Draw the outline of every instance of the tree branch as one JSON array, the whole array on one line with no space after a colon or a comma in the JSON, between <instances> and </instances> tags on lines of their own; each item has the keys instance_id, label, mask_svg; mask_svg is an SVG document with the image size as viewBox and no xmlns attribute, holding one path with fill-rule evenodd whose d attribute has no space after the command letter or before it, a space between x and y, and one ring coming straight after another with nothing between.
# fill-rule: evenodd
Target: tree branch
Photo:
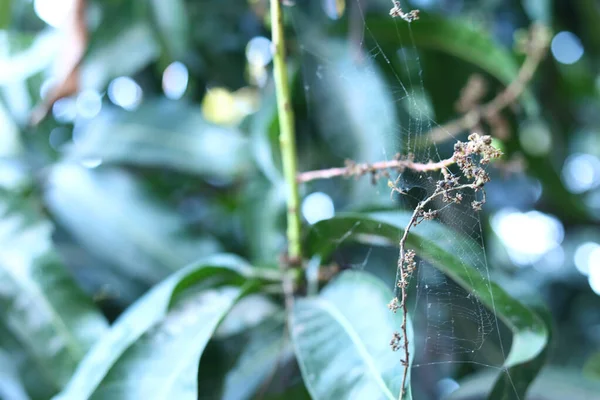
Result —
<instances>
[{"instance_id":1,"label":"tree branch","mask_svg":"<svg viewBox=\"0 0 600 400\"><path fill-rule=\"evenodd\" d=\"M546 27L539 25L534 25L530 31L530 38L525 48L527 56L514 81L512 82L490 102L467 113L461 117L435 128L424 134L429 137L432 142L437 143L446 141L463 131L472 129L478 125L481 120L491 118L510 105L525 91L527 83L530 81L546 53L550 37ZM349 163L344 167L310 171L299 174L296 179L298 183L304 183L315 180L337 177L361 176L365 174L392 169L401 171L407 169L424 172L440 170L454 163L453 158L436 162L430 162L422 164L416 163L411 160L400 160L382 161L370 164L366 163L359 164Z\"/></svg>"},{"instance_id":2,"label":"tree branch","mask_svg":"<svg viewBox=\"0 0 600 400\"><path fill-rule=\"evenodd\" d=\"M546 27L539 24L534 24L529 31L530 37L525 49L527 56L514 80L490 102L465 114L461 117L433 129L427 134L432 142L439 143L452 139L456 135L463 131L472 129L478 125L482 119L488 119L496 115L505 108L512 104L522 95L526 88L546 54L550 40L550 35Z\"/></svg>"},{"instance_id":3,"label":"tree branch","mask_svg":"<svg viewBox=\"0 0 600 400\"><path fill-rule=\"evenodd\" d=\"M416 163L411 160L402 160L382 161L370 164L366 163L358 164L348 162L346 167L335 168L320 170L310 171L299 174L296 179L298 183L303 183L320 179L327 179L340 176L361 176L368 173L374 173L377 171L394 169L400 171L407 169L424 172L437 171L447 167L454 163L454 159L450 158L439 162Z\"/></svg>"}]
</instances>

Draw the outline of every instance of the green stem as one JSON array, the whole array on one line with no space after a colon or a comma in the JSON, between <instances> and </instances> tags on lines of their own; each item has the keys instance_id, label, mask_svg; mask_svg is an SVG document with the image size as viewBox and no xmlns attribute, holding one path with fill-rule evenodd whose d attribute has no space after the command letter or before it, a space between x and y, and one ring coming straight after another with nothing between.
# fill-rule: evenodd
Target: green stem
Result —
<instances>
[{"instance_id":1,"label":"green stem","mask_svg":"<svg viewBox=\"0 0 600 400\"><path fill-rule=\"evenodd\" d=\"M280 0L270 0L272 39L274 50L274 72L280 132L279 136L284 175L287 186L287 224L288 256L291 261L296 263L301 261L301 228L299 212L299 193L297 179L297 166L294 121L294 116L291 104L287 70L285 59L285 43L283 25L283 15Z\"/></svg>"}]
</instances>

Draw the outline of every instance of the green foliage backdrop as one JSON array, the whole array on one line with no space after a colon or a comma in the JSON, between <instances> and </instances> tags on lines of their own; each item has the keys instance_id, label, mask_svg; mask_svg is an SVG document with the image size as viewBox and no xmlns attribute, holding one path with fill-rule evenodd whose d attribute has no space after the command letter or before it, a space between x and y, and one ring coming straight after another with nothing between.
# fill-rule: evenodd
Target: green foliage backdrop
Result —
<instances>
[{"instance_id":1,"label":"green foliage backdrop","mask_svg":"<svg viewBox=\"0 0 600 400\"><path fill-rule=\"evenodd\" d=\"M265 0L91 0L72 3L82 5L80 14L65 16L60 30L45 23L53 6L57 11L70 2L0 0L0 399L395 399L401 396L403 370L400 353L390 350L392 335L401 329L402 312L394 314L387 307L393 295L399 244L420 195L412 190L404 201L391 197L386 178L372 185L367 175L356 179L332 178L292 186L280 154L281 112L279 114L271 58L256 63L249 45L271 38L270 4ZM287 79L290 84L299 171L343 167L346 158L361 164L392 160L395 152L431 155L434 162L450 156L456 140L465 141L473 125L460 128L451 141L436 144L435 155L431 140L406 143L417 101L422 122L429 118L440 124L460 118L456 103L473 75L482 77L489 89L481 101L489 101L512 84L523 82L518 98L495 121L481 113L476 124L505 155L488 168L487 203L479 213L459 214L457 224L426 221L408 234L407 245L417 250L420 268L425 265L445 278L452 292L474 298L491 317L491 334L466 364L452 353L442 360L427 359L422 346L430 328L419 321L419 284L408 287L409 382L404 399L594 399L600 393L600 7L593 1L402 1L405 8L421 8L420 19L407 24L389 16L393 3L386 0L283 1ZM558 246L522 264L498 227L499 215L548 216L562 228ZM573 64L560 63L556 39L533 77L520 81L528 55L519 50L530 26L541 22L555 33L570 31L584 52ZM298 207L287 207L289 188L299 188L301 202L314 192L327 193L335 206L335 216L314 223ZM301 216L301 260L287 258L286 215ZM450 299L446 318L459 333L477 330L476 325L458 322L463 304L458 296ZM456 230L461 218L477 220L478 235ZM452 241L459 241L472 255L457 253ZM398 83L411 81L406 97ZM486 259L484 272L471 260Z\"/></svg>"}]
</instances>

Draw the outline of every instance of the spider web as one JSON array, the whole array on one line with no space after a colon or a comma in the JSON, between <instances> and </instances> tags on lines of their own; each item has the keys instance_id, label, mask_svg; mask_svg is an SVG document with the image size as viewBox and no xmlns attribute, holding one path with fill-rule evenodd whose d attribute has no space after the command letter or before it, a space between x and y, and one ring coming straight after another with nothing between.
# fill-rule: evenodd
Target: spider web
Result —
<instances>
[{"instance_id":1,"label":"spider web","mask_svg":"<svg viewBox=\"0 0 600 400\"><path fill-rule=\"evenodd\" d=\"M341 164L346 157L359 162L391 161L398 152L404 155L411 154L419 164L451 158L453 145L458 140L466 141L466 134L457 138L446 132L450 139L438 144L428 133L438 127L425 86L420 58L421 50L416 45L410 24L398 18L386 23L396 24L396 43L411 43L406 47L390 44L390 38L381 36L368 17L375 14L379 21L388 17L392 1L349 0L343 13L335 14L343 2L323 0L319 2L297 3L288 10L296 33L297 49L301 56L299 67L310 125L306 130L317 129ZM413 383L418 379L426 387L455 374L459 368L482 366L502 370L505 352L499 324L494 313L487 309L474 294L465 290L427 262L419 261L417 271L410 281L409 294L410 313L416 332L415 359L413 363ZM450 204L434 201L430 208L439 211L437 220L447 228L435 243L460 259L464 268L475 268L479 273L477 277L490 287L490 274L485 254L480 216L469 206L476 196L465 190L462 204ZM324 191L334 198L337 208L355 209L365 203L370 204L389 205L390 193L386 177L373 185L366 176L358 180L336 180L334 184L318 181L310 184L308 191ZM432 194L441 173L420 173L406 170L402 173L392 172L389 179L407 194L394 197L395 207L411 212L418 202ZM370 269L373 264L387 263L386 269L395 271L395 261L392 254L374 255L379 251L369 247L358 256L350 256L350 267ZM338 165L322 165L322 156L300 161L314 170ZM430 398L440 398L444 388L431 390ZM428 229L429 221L425 221L410 232ZM401 24L408 24L408 38L402 38ZM344 24L348 28L341 34L334 27ZM343 238L338 244L341 253L344 245ZM355 127L369 126L366 132ZM412 8L403 1L406 12ZM421 249L416 248L417 258Z\"/></svg>"}]
</instances>

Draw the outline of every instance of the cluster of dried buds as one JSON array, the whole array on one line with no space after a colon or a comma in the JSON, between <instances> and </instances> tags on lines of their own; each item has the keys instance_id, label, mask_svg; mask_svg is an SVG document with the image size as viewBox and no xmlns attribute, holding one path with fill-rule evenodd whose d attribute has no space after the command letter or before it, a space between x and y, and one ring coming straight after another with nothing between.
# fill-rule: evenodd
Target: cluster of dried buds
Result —
<instances>
[{"instance_id":1,"label":"cluster of dried buds","mask_svg":"<svg viewBox=\"0 0 600 400\"><path fill-rule=\"evenodd\" d=\"M390 347L391 347L393 351L397 351L401 349L403 346L402 339L402 335L398 332L394 332L392 338L390 342Z\"/></svg>"},{"instance_id":2,"label":"cluster of dried buds","mask_svg":"<svg viewBox=\"0 0 600 400\"><path fill-rule=\"evenodd\" d=\"M485 204L485 200L480 200L482 201L473 201L471 204L473 210L476 211L480 211L482 210L482 206Z\"/></svg>"},{"instance_id":3,"label":"cluster of dried buds","mask_svg":"<svg viewBox=\"0 0 600 400\"><path fill-rule=\"evenodd\" d=\"M468 142L457 142L454 147L453 159L460 169L465 178L473 181L473 186L476 191L482 187L491 180L484 168L492 159L498 158L502 155L501 151L492 146L492 141L491 137L487 135L481 136L475 132L468 136ZM458 193L451 193L453 188L458 187L458 178L447 173L443 181L439 181L436 189L442 192L444 202L451 202L460 203L462 200L462 194ZM471 202L472 208L476 211L480 211L482 206L485 202L485 196L483 200Z\"/></svg>"},{"instance_id":4,"label":"cluster of dried buds","mask_svg":"<svg viewBox=\"0 0 600 400\"><path fill-rule=\"evenodd\" d=\"M422 221L427 220L431 220L435 219L438 215L438 211L430 209L427 211L421 209L418 211L417 218L412 226L416 226L419 225Z\"/></svg>"},{"instance_id":5,"label":"cluster of dried buds","mask_svg":"<svg viewBox=\"0 0 600 400\"><path fill-rule=\"evenodd\" d=\"M481 169L474 160L475 156L479 156L478 165L486 165L493 159L498 158L502 155L501 151L492 146L492 138L488 135L481 136L475 132L468 136L468 142L457 142L454 147L454 152L453 159L460 168L466 178L471 179L481 174L477 171Z\"/></svg>"},{"instance_id":6,"label":"cluster of dried buds","mask_svg":"<svg viewBox=\"0 0 600 400\"><path fill-rule=\"evenodd\" d=\"M406 251L402 259L402 279L400 279L398 283L398 287L402 288L403 287L405 288L408 284L408 279L412 273L416 270L417 265L415 259L416 254L414 250L411 249Z\"/></svg>"},{"instance_id":7,"label":"cluster of dried buds","mask_svg":"<svg viewBox=\"0 0 600 400\"><path fill-rule=\"evenodd\" d=\"M436 188L436 192L442 193L442 199L444 203L462 203L463 195L459 192L453 190L459 185L459 177L454 175L450 173L444 173L444 179L437 182Z\"/></svg>"},{"instance_id":8,"label":"cluster of dried buds","mask_svg":"<svg viewBox=\"0 0 600 400\"><path fill-rule=\"evenodd\" d=\"M395 18L397 17L402 19L409 23L419 19L419 9L412 10L408 12L404 12L401 7L399 1L393 0L392 1L394 5L392 9L390 10L389 15Z\"/></svg>"},{"instance_id":9,"label":"cluster of dried buds","mask_svg":"<svg viewBox=\"0 0 600 400\"><path fill-rule=\"evenodd\" d=\"M388 305L388 307L392 312L396 313L398 309L402 307L402 303L397 299L399 298L394 297L390 302Z\"/></svg>"}]
</instances>

